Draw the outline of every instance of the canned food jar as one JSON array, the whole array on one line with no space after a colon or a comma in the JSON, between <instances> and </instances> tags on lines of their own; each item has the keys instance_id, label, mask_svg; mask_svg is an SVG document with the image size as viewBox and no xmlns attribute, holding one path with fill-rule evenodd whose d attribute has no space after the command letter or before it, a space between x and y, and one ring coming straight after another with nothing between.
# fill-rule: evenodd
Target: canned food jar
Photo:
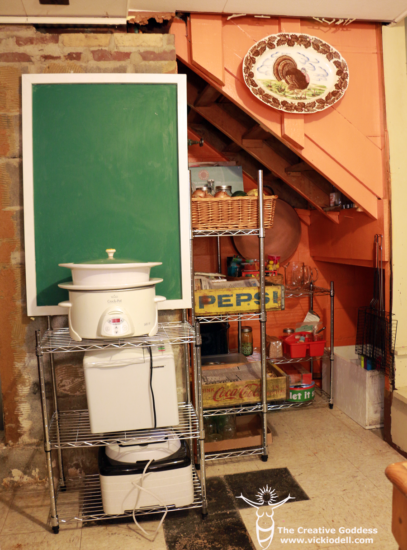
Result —
<instances>
[{"instance_id":1,"label":"canned food jar","mask_svg":"<svg viewBox=\"0 0 407 550\"><path fill-rule=\"evenodd\" d=\"M216 186L215 190L215 194L220 191L226 192L229 196L232 196L232 187L227 185L219 185L221 186Z\"/></svg>"},{"instance_id":2,"label":"canned food jar","mask_svg":"<svg viewBox=\"0 0 407 550\"><path fill-rule=\"evenodd\" d=\"M252 327L248 326L244 327L242 327L241 344L241 353L246 356L249 356L253 354L253 338Z\"/></svg>"}]
</instances>

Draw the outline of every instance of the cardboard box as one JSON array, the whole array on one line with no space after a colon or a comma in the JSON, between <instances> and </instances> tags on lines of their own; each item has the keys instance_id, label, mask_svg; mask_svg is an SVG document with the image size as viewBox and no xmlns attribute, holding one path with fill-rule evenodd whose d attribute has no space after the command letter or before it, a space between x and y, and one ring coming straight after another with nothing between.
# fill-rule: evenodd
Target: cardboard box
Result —
<instances>
[{"instance_id":1,"label":"cardboard box","mask_svg":"<svg viewBox=\"0 0 407 550\"><path fill-rule=\"evenodd\" d=\"M257 414L251 415L244 415L236 417L236 435L234 438L213 442L207 442L205 439L205 452L217 452L225 450L240 449L257 446L255 447L261 446L262 442L262 427L261 416ZM272 435L268 426L267 428L267 444L272 444Z\"/></svg>"},{"instance_id":2,"label":"cardboard box","mask_svg":"<svg viewBox=\"0 0 407 550\"><path fill-rule=\"evenodd\" d=\"M256 287L244 287L240 288L227 288L200 290L195 290L195 315L216 315L232 313L232 314L254 312L260 312L260 288ZM284 286L280 285L266 286L265 292L266 298L266 310L284 310L285 306L284 293Z\"/></svg>"},{"instance_id":3,"label":"cardboard box","mask_svg":"<svg viewBox=\"0 0 407 550\"><path fill-rule=\"evenodd\" d=\"M227 407L242 404L257 403L261 401L261 362L253 362L251 363L245 363L232 367L213 369L203 369L202 374L202 382L203 404L203 408L216 408ZM268 361L267 366L267 401L273 401L286 400L289 395L289 377L277 366Z\"/></svg>"}]
</instances>

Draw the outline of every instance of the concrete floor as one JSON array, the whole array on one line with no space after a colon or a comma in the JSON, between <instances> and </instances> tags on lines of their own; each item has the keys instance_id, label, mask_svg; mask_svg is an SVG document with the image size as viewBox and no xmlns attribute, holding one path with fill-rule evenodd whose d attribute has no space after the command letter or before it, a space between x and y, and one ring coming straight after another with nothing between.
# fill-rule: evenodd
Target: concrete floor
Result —
<instances>
[{"instance_id":1,"label":"concrete floor","mask_svg":"<svg viewBox=\"0 0 407 550\"><path fill-rule=\"evenodd\" d=\"M290 547L313 550L319 548L342 550L354 548L356 544L329 542L338 537L373 538L373 543L367 542L356 545L379 550L397 550L398 546L391 535L391 508L392 486L383 473L388 464L406 460L379 438L380 434L362 428L337 409L330 411L327 407L270 413L269 423L272 427L273 441L269 448L270 457L267 463L261 462L258 457L215 462L208 465L207 475L212 476L257 470L286 467L311 500L298 502L292 501L274 511L275 531L270 550ZM166 544L162 528L153 543L147 540L133 523L111 525L95 524L83 527L79 524L65 523L57 536L51 533L47 523L49 511L49 498L47 489L21 489L0 492L0 550L80 549L117 550L139 549L144 550L166 550ZM248 508L239 511L255 548L260 549L256 534L256 509ZM356 528L377 529L375 534L338 534L340 528L350 529ZM309 539L311 541L283 543L286 534L280 533L283 527L294 530L289 536ZM336 529L336 534L301 534L299 529ZM154 528L157 521L143 522L143 528ZM65 492L64 499L75 498ZM268 484L266 471L263 484Z\"/></svg>"}]
</instances>

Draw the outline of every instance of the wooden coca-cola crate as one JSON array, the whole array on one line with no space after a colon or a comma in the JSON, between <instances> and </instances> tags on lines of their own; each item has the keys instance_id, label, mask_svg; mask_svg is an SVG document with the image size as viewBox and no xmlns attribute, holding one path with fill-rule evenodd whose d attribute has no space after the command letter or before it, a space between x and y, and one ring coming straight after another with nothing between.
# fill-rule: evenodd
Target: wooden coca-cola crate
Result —
<instances>
[{"instance_id":1,"label":"wooden coca-cola crate","mask_svg":"<svg viewBox=\"0 0 407 550\"><path fill-rule=\"evenodd\" d=\"M208 368L203 367L202 378L203 408L220 408L243 404L257 403L261 401L261 362L252 362L250 363L244 363L234 366L228 366L216 365L216 368L212 367ZM289 395L289 378L280 368L269 361L267 364L267 401L277 401L286 400Z\"/></svg>"}]
</instances>

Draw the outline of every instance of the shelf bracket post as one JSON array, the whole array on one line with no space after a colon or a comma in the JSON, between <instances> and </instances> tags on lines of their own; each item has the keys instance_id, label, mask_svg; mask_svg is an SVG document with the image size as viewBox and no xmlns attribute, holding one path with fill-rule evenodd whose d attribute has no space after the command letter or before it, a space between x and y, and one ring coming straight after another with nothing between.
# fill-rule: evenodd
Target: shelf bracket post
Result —
<instances>
[{"instance_id":1,"label":"shelf bracket post","mask_svg":"<svg viewBox=\"0 0 407 550\"><path fill-rule=\"evenodd\" d=\"M334 404L333 399L333 387L334 365L334 283L335 282L331 281L330 286L330 313L331 317L330 322L330 393L329 408L333 409Z\"/></svg>"},{"instance_id":2,"label":"shelf bracket post","mask_svg":"<svg viewBox=\"0 0 407 550\"><path fill-rule=\"evenodd\" d=\"M265 242L263 199L263 170L258 170L258 201L259 223L259 239L260 281L260 303L261 351L261 380L262 402L262 461L265 462L268 460L267 433L267 375L266 352L266 329L267 315L265 307Z\"/></svg>"},{"instance_id":3,"label":"shelf bracket post","mask_svg":"<svg viewBox=\"0 0 407 550\"><path fill-rule=\"evenodd\" d=\"M58 533L59 527L59 521L57 513L56 498L54 486L54 481L52 468L51 451L49 428L49 421L47 403L44 372L43 355L40 343L40 332L38 329L35 333L36 337L36 349L40 386L41 402L42 406L44 437L44 444L49 485L51 509L51 526L54 532Z\"/></svg>"}]
</instances>

